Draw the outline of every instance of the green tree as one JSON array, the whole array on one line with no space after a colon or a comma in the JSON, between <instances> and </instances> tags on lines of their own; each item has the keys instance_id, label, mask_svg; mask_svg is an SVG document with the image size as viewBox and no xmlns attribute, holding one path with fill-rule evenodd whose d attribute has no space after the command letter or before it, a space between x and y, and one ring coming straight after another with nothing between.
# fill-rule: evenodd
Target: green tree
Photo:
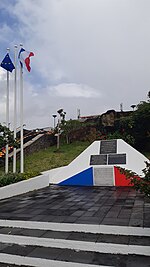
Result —
<instances>
[{"instance_id":1,"label":"green tree","mask_svg":"<svg viewBox=\"0 0 150 267\"><path fill-rule=\"evenodd\" d=\"M131 105L131 107L133 110L134 112L134 110L136 106L137 105L132 104L134 105Z\"/></svg>"},{"instance_id":2,"label":"green tree","mask_svg":"<svg viewBox=\"0 0 150 267\"><path fill-rule=\"evenodd\" d=\"M0 150L8 144L11 146L16 146L17 144L14 139L13 134L13 132L9 130L6 126L2 126L0 123Z\"/></svg>"},{"instance_id":3,"label":"green tree","mask_svg":"<svg viewBox=\"0 0 150 267\"><path fill-rule=\"evenodd\" d=\"M131 145L132 145L141 150L144 150L145 148L150 149L150 101L149 96L150 98L150 91L148 94L148 100L146 101L141 101L136 107L138 108L133 112L131 112L130 116L119 119L115 121L115 132L113 133L108 135L108 138L121 138Z\"/></svg>"},{"instance_id":4,"label":"green tree","mask_svg":"<svg viewBox=\"0 0 150 267\"><path fill-rule=\"evenodd\" d=\"M146 147L150 142L150 100L146 101L142 101L137 105L137 109L133 114L134 127L133 128L133 134L136 142L136 146L141 147L139 148Z\"/></svg>"},{"instance_id":5,"label":"green tree","mask_svg":"<svg viewBox=\"0 0 150 267\"><path fill-rule=\"evenodd\" d=\"M65 123L65 119L66 113L63 109L60 109L56 112L59 114L60 118L60 123L63 124Z\"/></svg>"},{"instance_id":6,"label":"green tree","mask_svg":"<svg viewBox=\"0 0 150 267\"><path fill-rule=\"evenodd\" d=\"M61 127L61 128L63 131L63 135L65 135L67 144L69 144L71 140L71 135L73 132L74 131L79 129L80 127L81 129L81 123L77 120L73 120L69 119L71 120L65 122Z\"/></svg>"},{"instance_id":7,"label":"green tree","mask_svg":"<svg viewBox=\"0 0 150 267\"><path fill-rule=\"evenodd\" d=\"M112 133L108 133L107 136L108 139L122 139L129 144L133 146L134 146L135 142L135 139L133 133L134 124L133 117L131 114L130 116L126 117L124 117L115 121L115 131Z\"/></svg>"}]
</instances>

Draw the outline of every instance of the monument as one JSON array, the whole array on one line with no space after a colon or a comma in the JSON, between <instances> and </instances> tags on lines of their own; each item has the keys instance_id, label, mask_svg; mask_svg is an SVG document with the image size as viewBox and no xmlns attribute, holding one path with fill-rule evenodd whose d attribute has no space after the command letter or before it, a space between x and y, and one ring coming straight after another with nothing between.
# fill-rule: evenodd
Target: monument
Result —
<instances>
[{"instance_id":1,"label":"monument","mask_svg":"<svg viewBox=\"0 0 150 267\"><path fill-rule=\"evenodd\" d=\"M119 166L137 173L139 177L143 174L141 170L145 168L145 161L149 161L145 156L121 139L115 139L113 140L107 140L95 141L67 166L59 168L54 169L49 171L49 178L50 184L68 185L89 186L130 186L129 182L124 175L120 174Z\"/></svg>"}]
</instances>

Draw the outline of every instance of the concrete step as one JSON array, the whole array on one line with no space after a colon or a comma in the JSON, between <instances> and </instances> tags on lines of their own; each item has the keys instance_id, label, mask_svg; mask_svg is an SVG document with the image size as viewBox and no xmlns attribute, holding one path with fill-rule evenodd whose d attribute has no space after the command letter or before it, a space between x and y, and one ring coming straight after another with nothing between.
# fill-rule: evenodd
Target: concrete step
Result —
<instances>
[{"instance_id":1,"label":"concrete step","mask_svg":"<svg viewBox=\"0 0 150 267\"><path fill-rule=\"evenodd\" d=\"M127 267L134 266L149 267L150 256L135 255L131 254L132 255L127 255L107 253L103 253L93 252L81 250L66 249L56 248L51 248L36 246L29 246L13 245L3 244L4 246L0 253L0 262L4 263L20 265L31 266L44 267L51 266L72 266L77 267L81 266L86 267L91 266L95 267L100 266L114 266L121 267L125 266Z\"/></svg>"},{"instance_id":2,"label":"concrete step","mask_svg":"<svg viewBox=\"0 0 150 267\"><path fill-rule=\"evenodd\" d=\"M119 227L113 228L117 230L110 234L110 226L101 227L101 231L96 225L82 225L60 224L33 222L23 222L5 221L5 225L1 220L0 237L0 266L8 266L12 267L16 265L18 266L55 267L55 266L59 267L89 267L101 266L134 267L148 267L150 260L150 237L147 229L133 229L133 234L131 234L130 226L127 234L127 229ZM117 233L122 231L122 235ZM141 234L143 230L143 235Z\"/></svg>"},{"instance_id":3,"label":"concrete step","mask_svg":"<svg viewBox=\"0 0 150 267\"><path fill-rule=\"evenodd\" d=\"M101 243L101 242L105 243L133 245L148 246L150 245L150 237L148 236L121 235L113 234L92 233L68 231L69 232L61 231L44 230L36 229L29 229L13 227L1 227L0 230L0 239L4 234L9 235L17 235L21 236L40 237L45 238L60 239L73 240L89 242Z\"/></svg>"},{"instance_id":4,"label":"concrete step","mask_svg":"<svg viewBox=\"0 0 150 267\"><path fill-rule=\"evenodd\" d=\"M17 228L32 229L45 230L58 231L63 232L61 231L68 232L88 233L105 234L122 235L137 236L145 236L150 237L150 232L149 228L124 226L111 225L93 224L85 224L67 223L63 223L40 221L36 221L10 220L0 219L0 227L8 227Z\"/></svg>"},{"instance_id":5,"label":"concrete step","mask_svg":"<svg viewBox=\"0 0 150 267\"><path fill-rule=\"evenodd\" d=\"M78 262L74 262L68 261L68 259L67 257L67 261L53 260L43 258L29 257L24 257L16 255L4 254L0 253L0 262L2 259L2 263L0 263L0 266L7 267L14 267L18 266L25 267L25 266L32 267L98 267L96 266L105 267L115 267L111 265L91 264L84 263ZM3 264L6 263L6 265ZM8 265L9 264L11 265Z\"/></svg>"},{"instance_id":6,"label":"concrete step","mask_svg":"<svg viewBox=\"0 0 150 267\"><path fill-rule=\"evenodd\" d=\"M92 252L104 253L119 254L127 255L130 254L141 255L150 256L150 246L136 245L119 244L114 243L96 242L85 241L73 240L62 239L46 238L29 236L25 236L0 234L0 239L1 243L8 244L14 244L24 246L38 246L52 248L70 249L74 250Z\"/></svg>"}]
</instances>

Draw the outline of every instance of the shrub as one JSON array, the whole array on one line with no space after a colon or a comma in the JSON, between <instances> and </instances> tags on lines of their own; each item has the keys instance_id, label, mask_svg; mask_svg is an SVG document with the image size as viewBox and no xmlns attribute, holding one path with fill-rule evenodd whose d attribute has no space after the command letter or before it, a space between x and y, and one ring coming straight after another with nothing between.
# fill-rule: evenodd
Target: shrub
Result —
<instances>
[{"instance_id":1,"label":"shrub","mask_svg":"<svg viewBox=\"0 0 150 267\"><path fill-rule=\"evenodd\" d=\"M137 174L136 173L129 170L123 168L119 168L121 173L125 174L126 178L129 179L130 179L130 184L132 184L134 189L137 191L141 191L140 192L145 194L146 196L150 198L150 163L146 162L145 161L146 165L146 166L142 171L144 175L144 177L139 178Z\"/></svg>"},{"instance_id":2,"label":"shrub","mask_svg":"<svg viewBox=\"0 0 150 267\"><path fill-rule=\"evenodd\" d=\"M125 132L121 133L118 131L115 132L107 135L107 139L122 139L126 142L132 146L134 146L135 140L133 136Z\"/></svg>"},{"instance_id":3,"label":"shrub","mask_svg":"<svg viewBox=\"0 0 150 267\"><path fill-rule=\"evenodd\" d=\"M5 174L1 176L0 177L0 187L15 183L20 181L25 180L25 179L22 174L7 173L9 174Z\"/></svg>"},{"instance_id":4,"label":"shrub","mask_svg":"<svg viewBox=\"0 0 150 267\"><path fill-rule=\"evenodd\" d=\"M20 181L28 179L35 176L39 175L39 173L35 172L24 172L26 173L21 174L23 173L12 173L4 174L0 176L0 187L1 187L11 184L16 183Z\"/></svg>"}]
</instances>

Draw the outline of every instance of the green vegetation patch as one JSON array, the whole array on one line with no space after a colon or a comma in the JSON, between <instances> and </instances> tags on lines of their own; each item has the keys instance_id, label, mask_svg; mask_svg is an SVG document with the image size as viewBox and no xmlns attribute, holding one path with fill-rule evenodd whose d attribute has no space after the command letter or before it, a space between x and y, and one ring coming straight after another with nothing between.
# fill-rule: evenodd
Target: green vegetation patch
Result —
<instances>
[{"instance_id":1,"label":"green vegetation patch","mask_svg":"<svg viewBox=\"0 0 150 267\"><path fill-rule=\"evenodd\" d=\"M56 149L56 146L52 146L46 149L41 150L25 157L25 171L23 174L19 173L15 173L15 174L11 172L7 174L4 174L4 166L0 168L0 187L4 186L24 180L39 175L43 171L49 170L55 168L67 165L89 146L90 142L82 142L76 141L76 142L69 144L61 144L61 146L59 150ZM17 164L17 169L19 172L20 168L20 162L18 159ZM12 163L10 163L9 170L12 171Z\"/></svg>"},{"instance_id":2,"label":"green vegetation patch","mask_svg":"<svg viewBox=\"0 0 150 267\"><path fill-rule=\"evenodd\" d=\"M43 171L49 170L55 168L67 165L74 159L83 151L88 147L90 143L88 142L80 142L76 141L76 142L69 144L61 144L61 146L59 150L56 149L56 146L52 146L46 149L36 152L31 155L25 157L25 171L32 172L36 173L37 174Z\"/></svg>"},{"instance_id":3,"label":"green vegetation patch","mask_svg":"<svg viewBox=\"0 0 150 267\"><path fill-rule=\"evenodd\" d=\"M15 173L17 174L11 173L7 173L9 174L4 174L0 176L0 187L1 187L15 183L26 179L23 174L19 174Z\"/></svg>"}]
</instances>

